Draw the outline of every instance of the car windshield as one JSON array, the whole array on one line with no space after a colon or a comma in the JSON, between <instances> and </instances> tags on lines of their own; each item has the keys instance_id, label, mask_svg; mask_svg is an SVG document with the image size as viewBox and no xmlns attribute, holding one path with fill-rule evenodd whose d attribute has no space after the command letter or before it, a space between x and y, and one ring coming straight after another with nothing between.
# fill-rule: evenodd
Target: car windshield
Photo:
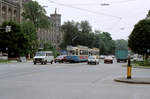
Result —
<instances>
[{"instance_id":1,"label":"car windshield","mask_svg":"<svg viewBox=\"0 0 150 99\"><path fill-rule=\"evenodd\" d=\"M43 53L36 53L36 56L45 56L47 54Z\"/></svg>"},{"instance_id":2,"label":"car windshield","mask_svg":"<svg viewBox=\"0 0 150 99\"><path fill-rule=\"evenodd\" d=\"M108 59L112 59L112 57L110 56L108 56L104 58Z\"/></svg>"},{"instance_id":3,"label":"car windshield","mask_svg":"<svg viewBox=\"0 0 150 99\"><path fill-rule=\"evenodd\" d=\"M90 56L89 59L95 59L95 57Z\"/></svg>"},{"instance_id":4,"label":"car windshield","mask_svg":"<svg viewBox=\"0 0 150 99\"><path fill-rule=\"evenodd\" d=\"M63 56L57 56L57 58L63 58Z\"/></svg>"}]
</instances>

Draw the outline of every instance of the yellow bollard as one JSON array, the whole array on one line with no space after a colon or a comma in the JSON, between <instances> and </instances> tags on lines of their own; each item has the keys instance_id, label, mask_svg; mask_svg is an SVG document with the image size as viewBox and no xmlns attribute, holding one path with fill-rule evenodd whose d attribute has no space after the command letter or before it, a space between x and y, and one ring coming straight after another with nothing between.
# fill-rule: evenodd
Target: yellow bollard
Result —
<instances>
[{"instance_id":1,"label":"yellow bollard","mask_svg":"<svg viewBox=\"0 0 150 99\"><path fill-rule=\"evenodd\" d=\"M127 66L127 79L131 79L131 66Z\"/></svg>"},{"instance_id":2,"label":"yellow bollard","mask_svg":"<svg viewBox=\"0 0 150 99\"><path fill-rule=\"evenodd\" d=\"M130 56L128 59L127 72L127 79L131 79L131 72L132 68L130 62Z\"/></svg>"}]
</instances>

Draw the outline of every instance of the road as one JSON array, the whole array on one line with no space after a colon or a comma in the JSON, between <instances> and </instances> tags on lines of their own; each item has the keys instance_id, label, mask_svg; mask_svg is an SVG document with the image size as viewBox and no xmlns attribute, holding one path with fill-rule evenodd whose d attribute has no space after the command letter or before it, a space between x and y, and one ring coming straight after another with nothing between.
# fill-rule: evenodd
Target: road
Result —
<instances>
[{"instance_id":1,"label":"road","mask_svg":"<svg viewBox=\"0 0 150 99\"><path fill-rule=\"evenodd\" d=\"M104 64L102 60L99 65L88 65L85 63L76 63L72 64L66 63L60 63L43 65L39 64L35 65L34 66L32 62L22 63L16 63L0 64L0 99L149 99L150 97L150 85L136 84L130 84L115 82L113 79L120 77L126 77L126 68L121 66L127 64L123 63L118 63L114 62L114 64ZM150 73L149 69L142 69L134 68L132 71L133 75L131 76L136 77L149 77Z\"/></svg>"}]
</instances>

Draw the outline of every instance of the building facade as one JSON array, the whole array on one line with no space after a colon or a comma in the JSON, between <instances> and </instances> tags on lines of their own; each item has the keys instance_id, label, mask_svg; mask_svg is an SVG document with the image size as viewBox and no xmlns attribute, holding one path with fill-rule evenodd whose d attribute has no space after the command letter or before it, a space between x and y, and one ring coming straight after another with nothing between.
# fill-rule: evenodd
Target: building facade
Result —
<instances>
[{"instance_id":1,"label":"building facade","mask_svg":"<svg viewBox=\"0 0 150 99\"><path fill-rule=\"evenodd\" d=\"M59 46L62 42L63 40L63 36L64 34L61 30L61 14L58 14L56 8L54 14L50 14L49 20L51 23L51 27L50 25L49 29L40 29L38 32L38 38L41 43L40 45L42 45L39 47L43 47L43 42L51 41L52 44L57 48L59 48Z\"/></svg>"},{"instance_id":2,"label":"building facade","mask_svg":"<svg viewBox=\"0 0 150 99\"><path fill-rule=\"evenodd\" d=\"M53 44L57 49L58 47L61 43L63 38L63 32L61 30L61 14L57 14L56 8L54 14L50 14L49 20L52 25L48 28L50 29L39 29L39 30L37 34L38 36L38 40L39 40L41 44L40 44L41 46L39 47L43 47L43 42L51 41L52 45ZM32 1L30 0L0 0L0 26L4 21L8 21L12 20L18 22L16 23L21 23L22 21L22 17L23 7L24 3L25 3L29 1Z\"/></svg>"},{"instance_id":3,"label":"building facade","mask_svg":"<svg viewBox=\"0 0 150 99\"><path fill-rule=\"evenodd\" d=\"M31 0L0 0L0 24L1 24L5 21L10 21L11 20L15 21L19 23L21 23L22 19L22 14L21 16L22 12L23 8L22 8L24 3L28 2L29 1Z\"/></svg>"}]
</instances>

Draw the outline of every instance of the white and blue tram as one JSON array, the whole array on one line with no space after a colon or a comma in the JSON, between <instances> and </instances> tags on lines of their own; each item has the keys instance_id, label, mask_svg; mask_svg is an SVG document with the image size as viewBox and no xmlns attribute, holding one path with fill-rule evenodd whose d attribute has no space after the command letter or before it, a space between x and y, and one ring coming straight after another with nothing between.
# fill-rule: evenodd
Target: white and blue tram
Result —
<instances>
[{"instance_id":1,"label":"white and blue tram","mask_svg":"<svg viewBox=\"0 0 150 99\"><path fill-rule=\"evenodd\" d=\"M85 46L80 46L82 45L74 47L72 46L67 46L67 57L66 58L68 62L86 62L88 60L88 56L95 55L99 56L99 49L95 48L91 49Z\"/></svg>"}]
</instances>

